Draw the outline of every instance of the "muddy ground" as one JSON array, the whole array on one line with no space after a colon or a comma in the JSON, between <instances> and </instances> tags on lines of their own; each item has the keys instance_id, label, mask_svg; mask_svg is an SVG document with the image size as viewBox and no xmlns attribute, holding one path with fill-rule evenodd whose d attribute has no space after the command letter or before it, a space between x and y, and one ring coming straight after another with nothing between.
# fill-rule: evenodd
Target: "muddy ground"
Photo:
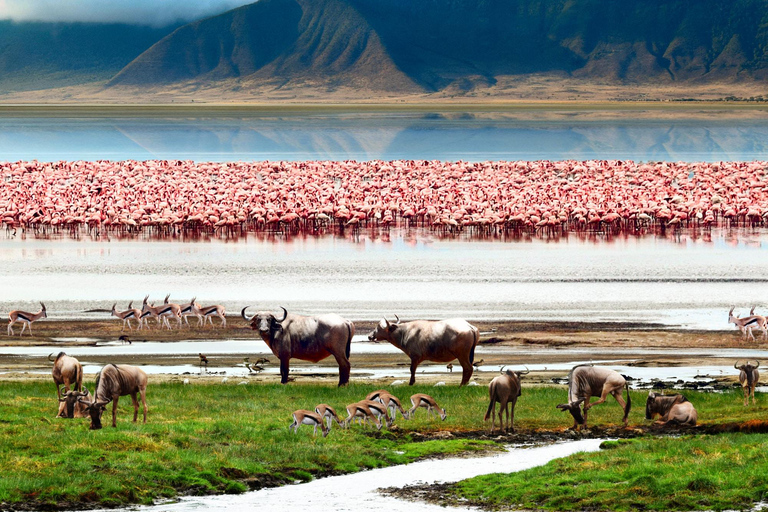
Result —
<instances>
[{"instance_id":1,"label":"muddy ground","mask_svg":"<svg viewBox=\"0 0 768 512\"><path fill-rule=\"evenodd\" d=\"M558 353L558 348L577 348L590 349L585 358L616 360L616 350L632 350L641 356L624 363L636 366L731 366L734 361L717 356L714 349L746 349L765 350L768 346L766 341L744 341L738 331L701 331L681 330L650 324L561 322L556 324L508 321L504 322L471 322L481 330L481 347L475 359L479 364L473 379L479 384L485 384L497 374L495 366L508 365L519 368L527 364L551 364L573 361L573 353ZM199 365L199 358L194 356L130 354L130 348L145 342L208 341L241 339L253 341L254 353L265 349L264 342L238 317L229 317L227 327L186 327L169 330L153 328L141 331L121 331L121 325L117 320L90 321L69 321L43 320L33 324L33 336L0 336L0 346L51 346L66 352L68 347L118 342L118 337L124 333L132 342L122 356L88 356L90 364L178 365L183 364ZM0 380L33 379L50 379L48 375L31 372L50 369L51 363L44 357L0 355ZM403 354L356 354L354 344L350 360L354 369L408 367L410 360ZM207 354L209 361L207 371L195 372L195 379L219 380L222 374L216 369L242 365L247 356L252 363L259 357L252 354ZM317 364L292 360L290 374L303 383L335 383L337 375L313 374L301 369L309 366L335 368L335 361L329 358ZM563 375L564 371L540 371L531 373L525 381L531 384L550 384ZM695 353L677 356L671 355L642 357L643 349L693 349ZM456 364L453 373L419 376L419 382L460 380L460 367ZM254 373L247 377L250 382L274 382L279 376ZM372 321L358 321L356 325L357 334L368 334L376 323ZM735 380L735 374L726 376L712 376L717 385L731 385ZM149 377L155 381L175 380L184 376L160 374ZM543 354L530 352L542 347L555 349ZM275 356L270 356L268 366L278 364ZM487 347L503 347L504 350L486 350Z\"/></svg>"}]
</instances>

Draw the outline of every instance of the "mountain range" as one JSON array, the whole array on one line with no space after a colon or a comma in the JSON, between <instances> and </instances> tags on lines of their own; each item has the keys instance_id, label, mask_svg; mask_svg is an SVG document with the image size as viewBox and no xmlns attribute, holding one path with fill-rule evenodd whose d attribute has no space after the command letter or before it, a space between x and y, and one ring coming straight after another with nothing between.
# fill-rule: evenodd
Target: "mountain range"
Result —
<instances>
[{"instance_id":1,"label":"mountain range","mask_svg":"<svg viewBox=\"0 0 768 512\"><path fill-rule=\"evenodd\" d=\"M262 0L221 14L181 26L151 28L125 25L20 23L0 22L0 90L46 88L68 85L96 84L108 91L133 90L173 91L181 87L202 87L227 91L304 90L321 95L340 89L392 94L466 94L481 91L504 95L513 84L530 77L621 86L704 86L715 83L751 83L759 87L768 76L768 0Z\"/></svg>"}]
</instances>

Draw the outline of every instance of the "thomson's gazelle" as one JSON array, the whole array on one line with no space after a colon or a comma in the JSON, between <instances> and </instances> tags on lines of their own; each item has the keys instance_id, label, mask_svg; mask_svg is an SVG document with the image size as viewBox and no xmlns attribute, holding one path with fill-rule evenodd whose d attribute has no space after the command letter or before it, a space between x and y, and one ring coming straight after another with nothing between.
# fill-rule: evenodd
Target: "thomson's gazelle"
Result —
<instances>
[{"instance_id":1,"label":"thomson's gazelle","mask_svg":"<svg viewBox=\"0 0 768 512\"><path fill-rule=\"evenodd\" d=\"M24 324L21 331L20 336L23 335L24 330L29 326L30 336L32 335L31 328L31 323L41 318L47 318L46 306L41 301L41 310L36 313L32 313L18 310L14 310L9 313L9 323L7 329L9 335L15 334L12 325L17 322L20 322Z\"/></svg>"},{"instance_id":2,"label":"thomson's gazelle","mask_svg":"<svg viewBox=\"0 0 768 512\"><path fill-rule=\"evenodd\" d=\"M298 410L293 413L293 421L289 427L289 429L293 429L295 434L301 424L313 426L313 435L316 435L317 427L320 426L324 437L326 437L330 431L328 427L324 424L323 419L320 415L315 412L306 410Z\"/></svg>"}]
</instances>

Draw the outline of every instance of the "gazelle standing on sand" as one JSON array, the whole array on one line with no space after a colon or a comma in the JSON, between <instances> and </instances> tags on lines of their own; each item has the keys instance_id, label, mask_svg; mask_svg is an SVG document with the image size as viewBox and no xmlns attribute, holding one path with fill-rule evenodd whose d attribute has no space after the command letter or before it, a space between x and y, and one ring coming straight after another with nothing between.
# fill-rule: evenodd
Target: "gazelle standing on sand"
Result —
<instances>
[{"instance_id":1,"label":"gazelle standing on sand","mask_svg":"<svg viewBox=\"0 0 768 512\"><path fill-rule=\"evenodd\" d=\"M136 319L138 323L138 328L141 328L142 321L141 318L141 311L132 307L132 300L128 305L128 309L121 312L116 310L116 302L113 306L111 310L111 315L117 317L123 321L123 325L120 331L123 331L127 323L129 330L132 330L131 319Z\"/></svg>"},{"instance_id":2,"label":"gazelle standing on sand","mask_svg":"<svg viewBox=\"0 0 768 512\"><path fill-rule=\"evenodd\" d=\"M317 427L320 426L322 431L323 437L327 436L330 430L325 424L322 416L321 416L315 412L306 410L298 410L293 413L293 421L289 427L289 430L292 429L297 433L299 426L303 424L313 426L313 435L316 435Z\"/></svg>"},{"instance_id":3,"label":"gazelle standing on sand","mask_svg":"<svg viewBox=\"0 0 768 512\"><path fill-rule=\"evenodd\" d=\"M733 315L734 306L729 311L728 323L733 323L741 330L744 339L749 339L756 340L751 330L756 328L763 331L763 339L768 339L768 322L764 316L756 315L752 315L742 318ZM754 306L751 311L754 312Z\"/></svg>"},{"instance_id":4,"label":"gazelle standing on sand","mask_svg":"<svg viewBox=\"0 0 768 512\"><path fill-rule=\"evenodd\" d=\"M439 407L436 401L429 395L419 393L412 395L410 399L413 406L408 412L408 417L413 419L413 415L417 408L423 407L427 409L428 414L436 415L439 413L441 420L445 420L447 416L447 413L445 409Z\"/></svg>"},{"instance_id":5,"label":"gazelle standing on sand","mask_svg":"<svg viewBox=\"0 0 768 512\"><path fill-rule=\"evenodd\" d=\"M157 318L158 325L163 324L170 330L171 328L167 318L163 313L172 309L167 305L165 305L158 307L148 304L148 296L144 297L140 318L140 319L145 322L148 328L148 317L152 317Z\"/></svg>"},{"instance_id":6,"label":"gazelle standing on sand","mask_svg":"<svg viewBox=\"0 0 768 512\"><path fill-rule=\"evenodd\" d=\"M41 310L36 313L32 313L19 310L14 310L9 313L9 322L7 330L9 336L15 334L12 325L17 322L20 322L24 324L21 331L20 336L23 335L24 330L29 326L30 336L32 335L31 328L31 323L41 318L47 318L46 306L41 302Z\"/></svg>"},{"instance_id":7,"label":"gazelle standing on sand","mask_svg":"<svg viewBox=\"0 0 768 512\"><path fill-rule=\"evenodd\" d=\"M198 326L205 326L206 321L210 321L212 327L214 326L212 317L216 316L221 319L221 327L226 327L225 307L221 305L214 305L201 307L197 303L193 301L191 306L191 310L198 318L201 322Z\"/></svg>"}]
</instances>

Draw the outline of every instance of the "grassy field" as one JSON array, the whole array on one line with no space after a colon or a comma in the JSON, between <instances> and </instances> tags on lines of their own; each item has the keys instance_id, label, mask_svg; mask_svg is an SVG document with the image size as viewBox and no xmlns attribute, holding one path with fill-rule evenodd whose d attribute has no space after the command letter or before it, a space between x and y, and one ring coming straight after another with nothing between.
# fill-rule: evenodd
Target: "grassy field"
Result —
<instances>
[{"instance_id":1,"label":"grassy field","mask_svg":"<svg viewBox=\"0 0 768 512\"><path fill-rule=\"evenodd\" d=\"M412 393L427 392L448 410L448 419L444 422L428 419L422 408L411 421L398 420L395 428L378 433L355 426L347 430L334 429L327 438L313 437L311 428L303 426L296 436L288 431L292 411L326 402L341 411L346 404L361 399L375 387L355 385L340 389L332 386L211 384L207 385L151 384L148 390L148 424L133 424L130 396L120 400L117 428L89 431L87 419L54 419L57 408L53 384L38 382L6 382L0 391L0 466L5 469L0 482L0 508L57 508L149 503L158 498L187 493L232 493L325 475L403 463L429 455L493 449L498 445L483 436L482 417L488 404L486 387L433 387L393 388L405 404ZM518 403L516 425L522 436L542 431L559 436L572 421L553 406L565 399L565 389L552 387L526 388ZM723 423L739 423L767 416L762 402L756 407L744 408L737 393L711 394L687 392L706 428ZM623 414L612 400L589 411L591 424L616 427ZM648 425L644 418L644 392L633 393L634 406L629 425ZM731 458L712 459L715 466L732 464ZM440 430L454 433L446 439L430 435ZM763 437L745 435L743 443L763 441ZM709 449L709 435L701 439L702 450ZM623 446L599 456L623 453ZM644 428L628 431L643 436ZM109 425L110 405L103 422ZM662 478L658 471L652 470L652 478ZM654 440L643 440L653 449ZM711 435L713 440L729 438Z\"/></svg>"},{"instance_id":2,"label":"grassy field","mask_svg":"<svg viewBox=\"0 0 768 512\"><path fill-rule=\"evenodd\" d=\"M601 452L577 455L553 461L546 465L518 473L485 475L460 482L440 491L452 502L460 500L492 510L515 509L528 509L562 511L573 510L647 510L670 511L751 509L755 503L768 499L768 454L765 449L768 435L732 433L717 435L694 435L677 438L640 438L605 442Z\"/></svg>"}]
</instances>

